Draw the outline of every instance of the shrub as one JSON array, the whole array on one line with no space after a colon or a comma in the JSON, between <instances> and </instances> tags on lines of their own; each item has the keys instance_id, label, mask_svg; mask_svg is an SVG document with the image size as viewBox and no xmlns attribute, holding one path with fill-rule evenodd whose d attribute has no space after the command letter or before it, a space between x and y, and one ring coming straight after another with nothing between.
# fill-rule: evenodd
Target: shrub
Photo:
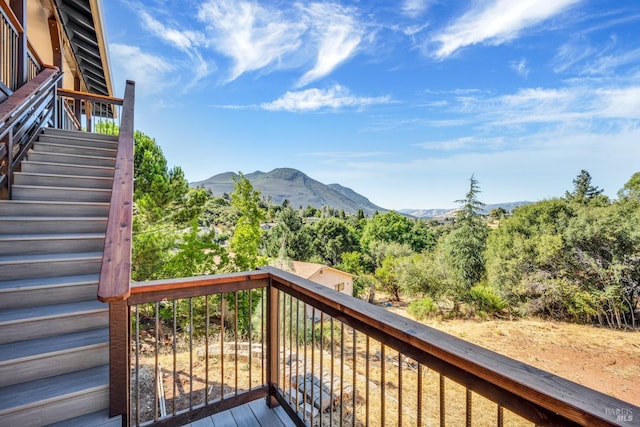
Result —
<instances>
[{"instance_id":1,"label":"shrub","mask_svg":"<svg viewBox=\"0 0 640 427\"><path fill-rule=\"evenodd\" d=\"M487 314L494 314L500 312L508 306L507 302L501 297L497 293L492 287L480 284L471 288L469 292L469 299L476 309Z\"/></svg>"},{"instance_id":2,"label":"shrub","mask_svg":"<svg viewBox=\"0 0 640 427\"><path fill-rule=\"evenodd\" d=\"M409 305L407 310L409 314L417 320L422 321L434 315L438 310L438 306L434 302L432 298L427 297L411 302Z\"/></svg>"}]
</instances>

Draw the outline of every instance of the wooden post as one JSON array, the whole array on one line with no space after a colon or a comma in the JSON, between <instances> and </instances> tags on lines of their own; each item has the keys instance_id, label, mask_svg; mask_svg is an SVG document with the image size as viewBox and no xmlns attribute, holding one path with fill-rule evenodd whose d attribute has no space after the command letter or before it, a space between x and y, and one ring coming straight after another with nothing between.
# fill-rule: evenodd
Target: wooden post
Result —
<instances>
[{"instance_id":1,"label":"wooden post","mask_svg":"<svg viewBox=\"0 0 640 427\"><path fill-rule=\"evenodd\" d=\"M272 286L272 278L269 278L269 284L267 288L267 366L267 382L269 390L269 395L267 398L267 403L270 408L280 406L275 396L276 392L278 377L278 365L279 349L278 338L279 312L278 308L279 304L279 292L276 288Z\"/></svg>"},{"instance_id":2,"label":"wooden post","mask_svg":"<svg viewBox=\"0 0 640 427\"><path fill-rule=\"evenodd\" d=\"M53 55L53 65L57 67L60 71L64 73L63 65L64 65L62 46L62 41L60 29L58 22L54 17L48 17L48 24L50 36ZM63 84L62 79L58 82L58 87L62 87Z\"/></svg>"},{"instance_id":3,"label":"wooden post","mask_svg":"<svg viewBox=\"0 0 640 427\"><path fill-rule=\"evenodd\" d=\"M122 416L122 425L126 426L128 423L130 408L129 404L130 398L129 346L130 312L127 301L120 301L109 304L109 333L110 337L109 354L110 383L109 404L109 417L119 416L118 415Z\"/></svg>"},{"instance_id":4,"label":"wooden post","mask_svg":"<svg viewBox=\"0 0 640 427\"><path fill-rule=\"evenodd\" d=\"M76 98L74 101L74 113L78 123L81 123L82 118L82 102L81 100ZM74 75L74 90L79 91L81 90L81 82L80 78L76 75Z\"/></svg>"},{"instance_id":5,"label":"wooden post","mask_svg":"<svg viewBox=\"0 0 640 427\"><path fill-rule=\"evenodd\" d=\"M27 15L26 0L10 0L10 6L13 11L23 30L18 36L18 51L17 88L10 88L14 91L27 82L28 76L28 72L27 59L28 55L27 36Z\"/></svg>"}]
</instances>

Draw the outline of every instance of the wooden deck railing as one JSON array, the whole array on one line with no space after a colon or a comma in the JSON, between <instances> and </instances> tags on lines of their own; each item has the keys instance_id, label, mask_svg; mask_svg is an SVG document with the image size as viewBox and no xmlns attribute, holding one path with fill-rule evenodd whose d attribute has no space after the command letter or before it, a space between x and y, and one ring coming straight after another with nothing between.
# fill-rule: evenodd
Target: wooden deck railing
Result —
<instances>
[{"instance_id":1,"label":"wooden deck railing","mask_svg":"<svg viewBox=\"0 0 640 427\"><path fill-rule=\"evenodd\" d=\"M2 34L2 41L0 47L0 89L8 95L35 77L44 67L43 63L32 46L27 39L21 24L7 3L0 1L0 34Z\"/></svg>"},{"instance_id":2,"label":"wooden deck railing","mask_svg":"<svg viewBox=\"0 0 640 427\"><path fill-rule=\"evenodd\" d=\"M585 425L638 425L640 408L438 331L385 310L275 268L267 267L251 272L160 281L134 284L117 327L126 333L117 354L112 353L111 364L117 364L122 378L118 389L112 390L120 405L115 413L123 415L130 425L180 425L260 397L267 397L270 405L281 405L298 425L347 426L390 425ZM120 397L131 396L126 402Z\"/></svg>"}]
</instances>

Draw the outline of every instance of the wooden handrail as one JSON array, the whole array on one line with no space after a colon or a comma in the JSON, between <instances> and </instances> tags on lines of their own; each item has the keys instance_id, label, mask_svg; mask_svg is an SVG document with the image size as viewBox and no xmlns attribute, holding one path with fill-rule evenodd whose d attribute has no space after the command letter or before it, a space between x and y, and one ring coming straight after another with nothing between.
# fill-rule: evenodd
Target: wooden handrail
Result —
<instances>
[{"instance_id":1,"label":"wooden handrail","mask_svg":"<svg viewBox=\"0 0 640 427\"><path fill-rule=\"evenodd\" d=\"M616 409L628 408L632 413L640 413L640 408L633 405L515 360L390 312L385 309L351 297L300 277L272 267L264 267L260 269L270 273L272 286L319 309L333 317L364 332L385 344L437 370L441 369L446 375L530 420L538 418L539 424L560 422L564 425L571 421L583 425L595 426L602 425L620 425L616 418ZM555 414L563 419L554 418Z\"/></svg>"},{"instance_id":2,"label":"wooden handrail","mask_svg":"<svg viewBox=\"0 0 640 427\"><path fill-rule=\"evenodd\" d=\"M248 272L224 274L220 275L200 276L167 280L161 280L133 283L131 287L131 295L127 301L129 305L160 301L164 299L174 299L207 295L259 288L267 286L269 276L267 272L258 270Z\"/></svg>"},{"instance_id":3,"label":"wooden handrail","mask_svg":"<svg viewBox=\"0 0 640 427\"><path fill-rule=\"evenodd\" d=\"M3 14L10 22L14 29L18 34L22 34L24 31L21 25L10 6L6 3L4 1L0 1L0 9L2 10Z\"/></svg>"},{"instance_id":4,"label":"wooden handrail","mask_svg":"<svg viewBox=\"0 0 640 427\"><path fill-rule=\"evenodd\" d=\"M37 63L40 67L44 67L44 63L33 46L29 40L27 40L27 43L29 54L31 54Z\"/></svg>"},{"instance_id":5,"label":"wooden handrail","mask_svg":"<svg viewBox=\"0 0 640 427\"><path fill-rule=\"evenodd\" d=\"M102 102L117 105L123 105L123 99L119 98L113 97L97 94L92 94L84 92L66 89L60 88L57 92L59 96L66 97L74 99L86 100L91 101ZM126 91L125 93L125 99L126 97Z\"/></svg>"},{"instance_id":6,"label":"wooden handrail","mask_svg":"<svg viewBox=\"0 0 640 427\"><path fill-rule=\"evenodd\" d=\"M105 237L105 242L98 288L98 300L105 302L114 302L126 300L130 295L132 228L134 161L134 119L135 85L134 81L127 81L125 91L121 122L110 207Z\"/></svg>"},{"instance_id":7,"label":"wooden handrail","mask_svg":"<svg viewBox=\"0 0 640 427\"><path fill-rule=\"evenodd\" d=\"M7 126L13 121L18 119L21 115L21 111L28 107L29 101L41 93L49 86L55 83L62 75L56 67L45 67L36 77L18 89L6 100L0 106L0 128Z\"/></svg>"}]
</instances>

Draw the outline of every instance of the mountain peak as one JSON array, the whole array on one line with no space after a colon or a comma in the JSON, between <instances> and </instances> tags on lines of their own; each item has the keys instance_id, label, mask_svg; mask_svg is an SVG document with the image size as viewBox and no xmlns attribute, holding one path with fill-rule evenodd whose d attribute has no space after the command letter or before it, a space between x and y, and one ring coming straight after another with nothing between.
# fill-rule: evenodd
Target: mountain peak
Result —
<instances>
[{"instance_id":1,"label":"mountain peak","mask_svg":"<svg viewBox=\"0 0 640 427\"><path fill-rule=\"evenodd\" d=\"M286 198L292 207L305 207L309 205L318 208L327 206L350 213L357 213L361 208L368 216L377 211L381 212L387 210L372 203L365 197L350 189L337 184L326 185L311 178L299 170L291 168L277 168L269 172L256 171L245 175L255 189L260 191L261 195L269 199L274 203L281 204ZM190 185L207 188L216 196L232 192L234 188L232 179L233 173L227 172L210 177L205 180L191 183Z\"/></svg>"}]
</instances>

